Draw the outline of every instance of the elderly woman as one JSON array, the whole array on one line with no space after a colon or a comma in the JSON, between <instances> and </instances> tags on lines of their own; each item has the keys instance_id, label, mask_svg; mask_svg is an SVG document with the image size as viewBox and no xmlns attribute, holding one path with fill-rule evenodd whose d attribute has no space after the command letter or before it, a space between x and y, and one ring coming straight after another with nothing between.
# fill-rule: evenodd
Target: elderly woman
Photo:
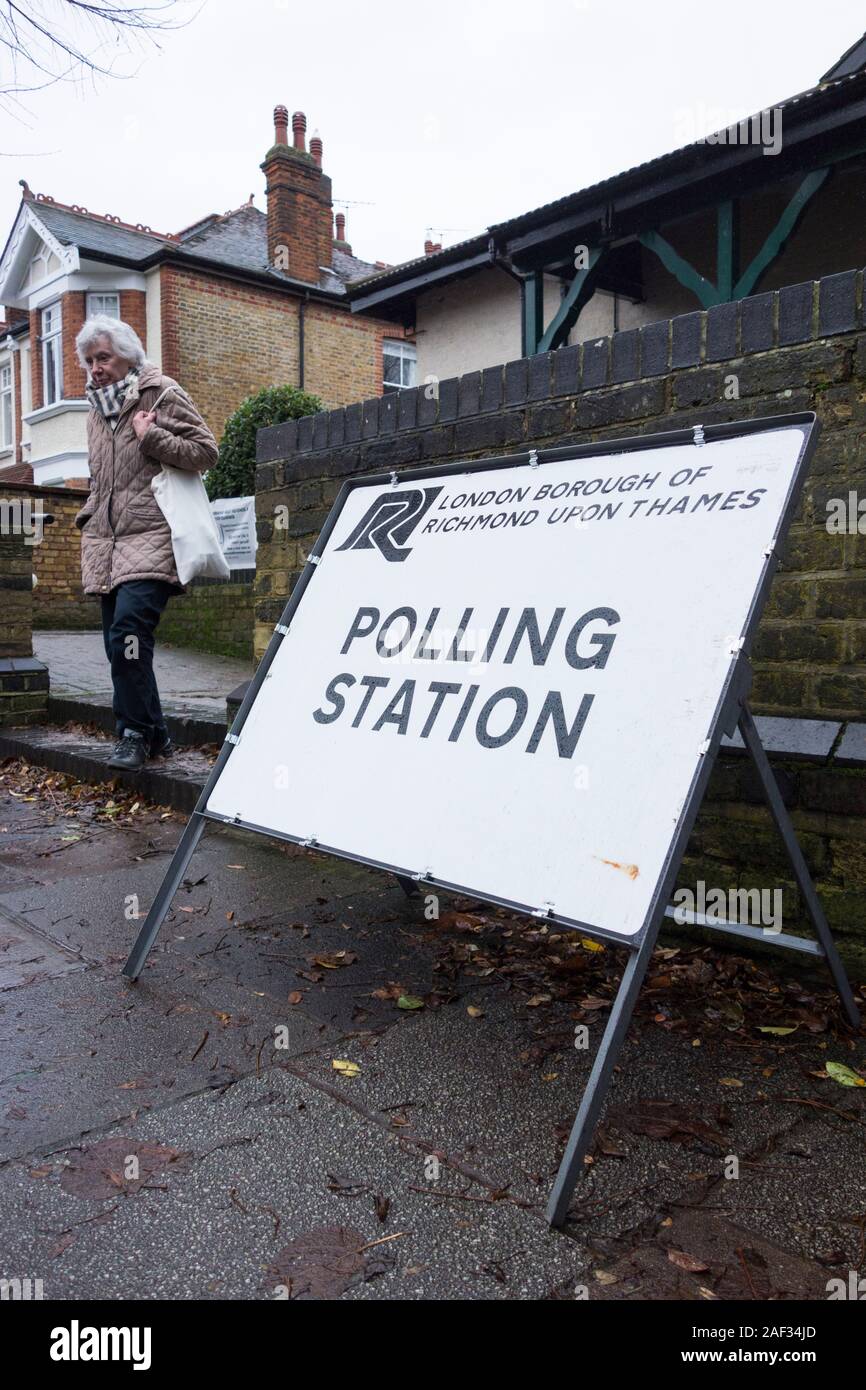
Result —
<instances>
[{"instance_id":1,"label":"elderly woman","mask_svg":"<svg viewBox=\"0 0 866 1390\"><path fill-rule=\"evenodd\" d=\"M153 670L154 633L169 597L185 591L175 568L170 529L149 486L162 466L203 472L215 463L218 451L215 439L185 391L146 359L140 340L128 323L100 314L87 320L76 339L78 357L88 374L87 395L91 406L87 426L91 486L88 498L74 520L82 532L82 581L85 594L100 595L104 641L114 689L113 708L118 739L107 766L138 771L147 759L172 752Z\"/></svg>"}]
</instances>

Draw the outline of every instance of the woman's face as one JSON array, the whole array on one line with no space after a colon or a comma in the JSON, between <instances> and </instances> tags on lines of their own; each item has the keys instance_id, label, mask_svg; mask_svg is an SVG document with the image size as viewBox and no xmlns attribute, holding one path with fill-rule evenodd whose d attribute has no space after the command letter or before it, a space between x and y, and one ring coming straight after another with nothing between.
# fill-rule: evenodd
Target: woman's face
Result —
<instances>
[{"instance_id":1,"label":"woman's face","mask_svg":"<svg viewBox=\"0 0 866 1390\"><path fill-rule=\"evenodd\" d=\"M85 360L93 386L102 387L123 379L127 374L132 364L126 359L117 355L107 335L101 335L94 339L85 352Z\"/></svg>"}]
</instances>

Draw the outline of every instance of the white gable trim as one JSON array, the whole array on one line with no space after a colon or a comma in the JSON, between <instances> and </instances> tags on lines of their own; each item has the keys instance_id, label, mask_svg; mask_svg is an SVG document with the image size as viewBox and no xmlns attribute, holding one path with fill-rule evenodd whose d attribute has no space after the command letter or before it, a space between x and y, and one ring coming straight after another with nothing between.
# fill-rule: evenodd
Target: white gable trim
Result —
<instances>
[{"instance_id":1,"label":"white gable trim","mask_svg":"<svg viewBox=\"0 0 866 1390\"><path fill-rule=\"evenodd\" d=\"M30 303L34 298L45 299L44 291L49 284L79 270L79 248L61 244L45 225L29 200L24 200L21 206L0 264L0 302L11 307L28 310L35 305ZM61 269L54 276L32 288L25 288L23 284L30 262L40 244L45 245L59 260Z\"/></svg>"}]
</instances>

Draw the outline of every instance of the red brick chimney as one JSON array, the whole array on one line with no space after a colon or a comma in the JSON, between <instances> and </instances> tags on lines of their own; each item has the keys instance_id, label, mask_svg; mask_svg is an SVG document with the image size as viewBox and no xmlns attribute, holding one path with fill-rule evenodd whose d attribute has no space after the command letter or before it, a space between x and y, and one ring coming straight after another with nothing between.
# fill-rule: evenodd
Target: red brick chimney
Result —
<instances>
[{"instance_id":1,"label":"red brick chimney","mask_svg":"<svg viewBox=\"0 0 866 1390\"><path fill-rule=\"evenodd\" d=\"M431 255L442 250L442 243L434 243L431 239L426 239L424 245L425 255Z\"/></svg>"},{"instance_id":2,"label":"red brick chimney","mask_svg":"<svg viewBox=\"0 0 866 1390\"><path fill-rule=\"evenodd\" d=\"M294 112L291 119L294 143L288 144L288 112L285 106L277 106L274 111L274 142L261 166L266 178L268 259L270 264L293 278L316 285L320 277L319 267L331 265L332 226L331 181L321 170L322 143L317 135L312 138L310 153L305 148L306 116L301 112Z\"/></svg>"}]
</instances>

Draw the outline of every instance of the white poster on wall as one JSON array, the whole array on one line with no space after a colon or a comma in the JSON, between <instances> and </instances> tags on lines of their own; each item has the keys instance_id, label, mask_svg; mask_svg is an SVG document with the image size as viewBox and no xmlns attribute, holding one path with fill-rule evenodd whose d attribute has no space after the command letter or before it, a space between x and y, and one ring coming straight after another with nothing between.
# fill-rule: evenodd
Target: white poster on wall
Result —
<instances>
[{"instance_id":1,"label":"white poster on wall","mask_svg":"<svg viewBox=\"0 0 866 1390\"><path fill-rule=\"evenodd\" d=\"M254 497L222 498L211 502L211 509L218 528L220 543L225 558L231 569L256 568L257 541Z\"/></svg>"},{"instance_id":2,"label":"white poster on wall","mask_svg":"<svg viewBox=\"0 0 866 1390\"><path fill-rule=\"evenodd\" d=\"M809 429L800 423L732 437L627 450L481 470L475 467L350 489L306 588L208 801L205 814L310 841L326 849L586 926L628 941L642 930L773 549Z\"/></svg>"}]
</instances>

